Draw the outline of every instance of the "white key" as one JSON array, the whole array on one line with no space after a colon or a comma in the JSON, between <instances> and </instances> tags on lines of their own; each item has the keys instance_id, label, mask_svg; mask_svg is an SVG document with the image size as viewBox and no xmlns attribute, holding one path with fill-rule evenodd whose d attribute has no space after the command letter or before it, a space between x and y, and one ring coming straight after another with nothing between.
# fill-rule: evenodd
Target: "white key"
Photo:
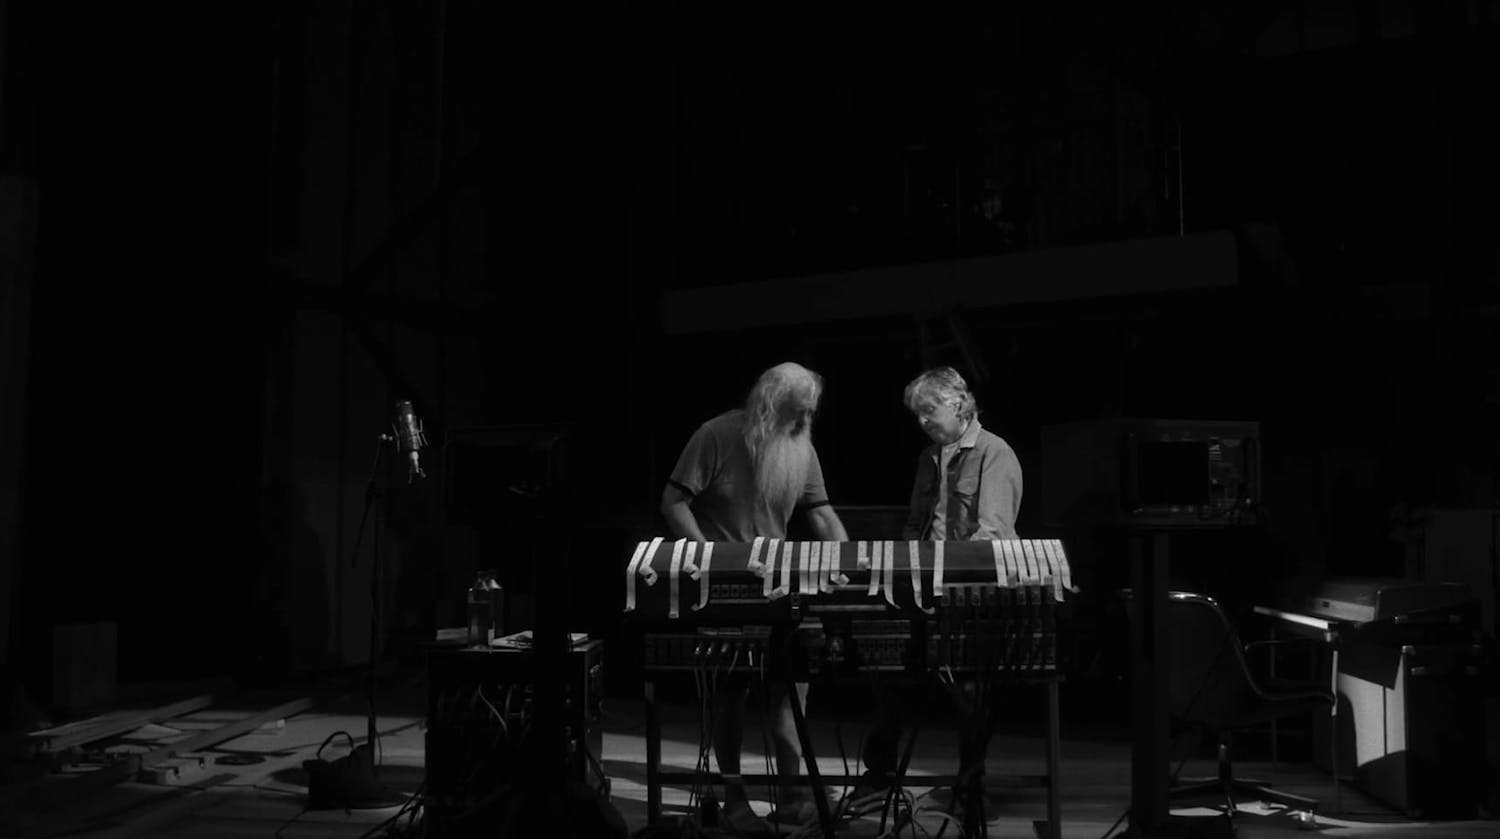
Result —
<instances>
[{"instance_id":1,"label":"white key","mask_svg":"<svg viewBox=\"0 0 1500 839\"><path fill-rule=\"evenodd\" d=\"M761 549L765 541L764 537L755 537L752 541L747 561L746 567L752 572L758 574L762 573L763 569L763 564L758 558Z\"/></svg>"},{"instance_id":2,"label":"white key","mask_svg":"<svg viewBox=\"0 0 1500 839\"><path fill-rule=\"evenodd\" d=\"M649 545L639 571L648 586L654 585L658 577L657 573L651 568L651 563L657 551L664 540L664 537L655 537Z\"/></svg>"},{"instance_id":3,"label":"white key","mask_svg":"<svg viewBox=\"0 0 1500 839\"><path fill-rule=\"evenodd\" d=\"M636 607L635 578L638 572L638 567L649 543L644 541L638 544L626 569L627 587L625 611L633 611Z\"/></svg>"},{"instance_id":4,"label":"white key","mask_svg":"<svg viewBox=\"0 0 1500 839\"><path fill-rule=\"evenodd\" d=\"M694 607L694 611L700 610L706 606L709 598L711 565L714 543L710 541L704 543L703 555L698 577L700 581L698 604Z\"/></svg>"},{"instance_id":5,"label":"white key","mask_svg":"<svg viewBox=\"0 0 1500 839\"><path fill-rule=\"evenodd\" d=\"M687 543L686 538L675 540L668 573L669 587L668 616L674 619L679 617L679 580L684 549Z\"/></svg>"}]
</instances>

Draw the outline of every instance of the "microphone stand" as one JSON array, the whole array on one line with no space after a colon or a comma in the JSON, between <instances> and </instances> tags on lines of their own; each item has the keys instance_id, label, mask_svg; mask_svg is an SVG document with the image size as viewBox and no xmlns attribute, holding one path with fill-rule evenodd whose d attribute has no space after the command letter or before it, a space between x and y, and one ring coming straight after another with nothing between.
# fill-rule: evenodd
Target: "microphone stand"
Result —
<instances>
[{"instance_id":1,"label":"microphone stand","mask_svg":"<svg viewBox=\"0 0 1500 839\"><path fill-rule=\"evenodd\" d=\"M414 430L406 435L381 433L377 437L376 449L366 483L361 517L350 559L350 568L356 568L367 522L373 509L375 518L370 579L370 626L367 695L368 709L366 742L362 745L353 745L350 755L330 763L319 758L304 762L309 772L309 799L341 802L346 809L356 807L383 807L393 804L388 789L380 783L380 747L376 710L377 680L381 635L381 585L383 566L381 547L385 534L384 496L377 482L386 445L395 442L399 450L409 441L414 451L422 445L420 426L408 416L404 421ZM415 458L412 459L412 479L422 474Z\"/></svg>"},{"instance_id":2,"label":"microphone stand","mask_svg":"<svg viewBox=\"0 0 1500 839\"><path fill-rule=\"evenodd\" d=\"M363 509L351 560L351 568L356 565L367 519L374 508L374 533L372 539L372 568L370 578L370 599L371 603L367 695L367 745L371 751L372 771L378 780L380 760L376 759L375 751L379 746L376 719L377 670L380 634L380 585L382 574L381 544L384 538L384 498L376 481L386 445L397 441L393 435L383 433L378 435L375 453L365 488Z\"/></svg>"}]
</instances>

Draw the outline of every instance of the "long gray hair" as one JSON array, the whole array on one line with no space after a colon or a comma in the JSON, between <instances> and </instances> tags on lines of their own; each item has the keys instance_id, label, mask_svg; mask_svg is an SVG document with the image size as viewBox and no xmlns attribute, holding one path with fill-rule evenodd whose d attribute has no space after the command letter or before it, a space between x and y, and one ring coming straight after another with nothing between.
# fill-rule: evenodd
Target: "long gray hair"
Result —
<instances>
[{"instance_id":1,"label":"long gray hair","mask_svg":"<svg viewBox=\"0 0 1500 839\"><path fill-rule=\"evenodd\" d=\"M785 421L781 410L795 398L811 404L816 404L823 388L822 379L818 374L794 362L785 362L769 368L761 375L749 393L745 406L746 418L745 439L753 461L757 458L767 440L771 439Z\"/></svg>"}]
</instances>

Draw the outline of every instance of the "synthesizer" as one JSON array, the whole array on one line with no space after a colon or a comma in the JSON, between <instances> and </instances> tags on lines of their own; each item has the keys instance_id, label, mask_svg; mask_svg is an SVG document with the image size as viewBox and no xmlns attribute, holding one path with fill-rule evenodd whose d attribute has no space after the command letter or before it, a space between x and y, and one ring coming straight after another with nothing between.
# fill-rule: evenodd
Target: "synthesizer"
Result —
<instances>
[{"instance_id":1,"label":"synthesizer","mask_svg":"<svg viewBox=\"0 0 1500 839\"><path fill-rule=\"evenodd\" d=\"M1272 618L1293 633L1330 642L1356 642L1390 646L1410 644L1472 644L1482 625L1482 605L1477 593L1465 583L1430 582L1374 577L1346 577L1323 580L1316 588L1276 606L1256 606L1254 611Z\"/></svg>"},{"instance_id":2,"label":"synthesizer","mask_svg":"<svg viewBox=\"0 0 1500 839\"><path fill-rule=\"evenodd\" d=\"M651 670L763 670L775 626L794 626L811 672L831 670L1052 670L1056 668L1057 615L1071 594L1078 593L1060 540L807 542L764 538L745 544L656 539L638 543L627 565L625 611L646 627L644 665Z\"/></svg>"}]
</instances>

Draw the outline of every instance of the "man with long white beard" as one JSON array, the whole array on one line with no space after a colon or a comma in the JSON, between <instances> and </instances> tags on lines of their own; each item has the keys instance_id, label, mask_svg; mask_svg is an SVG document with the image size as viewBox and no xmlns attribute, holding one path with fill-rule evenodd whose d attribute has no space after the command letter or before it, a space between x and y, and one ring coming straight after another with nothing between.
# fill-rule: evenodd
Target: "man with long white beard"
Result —
<instances>
[{"instance_id":1,"label":"man with long white beard","mask_svg":"<svg viewBox=\"0 0 1500 839\"><path fill-rule=\"evenodd\" d=\"M829 502L818 457L811 440L811 426L822 392L821 376L791 361L765 370L751 390L743 408L726 412L702 424L685 445L663 492L661 510L674 537L702 541L751 542L755 537L783 538L794 510L803 509L816 540L849 541L845 528ZM713 739L720 772L728 778L738 778L748 680L739 674L716 694ZM786 688L792 675L783 656L771 656L767 663L778 775L798 775L802 757ZM753 814L743 783L726 782L723 815L729 827L743 834L772 832L770 825ZM787 795L774 813L777 821L801 824L811 820L817 812L809 791L804 789ZM771 650L788 649L785 635L772 634ZM796 682L798 703L805 703L807 682Z\"/></svg>"}]
</instances>

